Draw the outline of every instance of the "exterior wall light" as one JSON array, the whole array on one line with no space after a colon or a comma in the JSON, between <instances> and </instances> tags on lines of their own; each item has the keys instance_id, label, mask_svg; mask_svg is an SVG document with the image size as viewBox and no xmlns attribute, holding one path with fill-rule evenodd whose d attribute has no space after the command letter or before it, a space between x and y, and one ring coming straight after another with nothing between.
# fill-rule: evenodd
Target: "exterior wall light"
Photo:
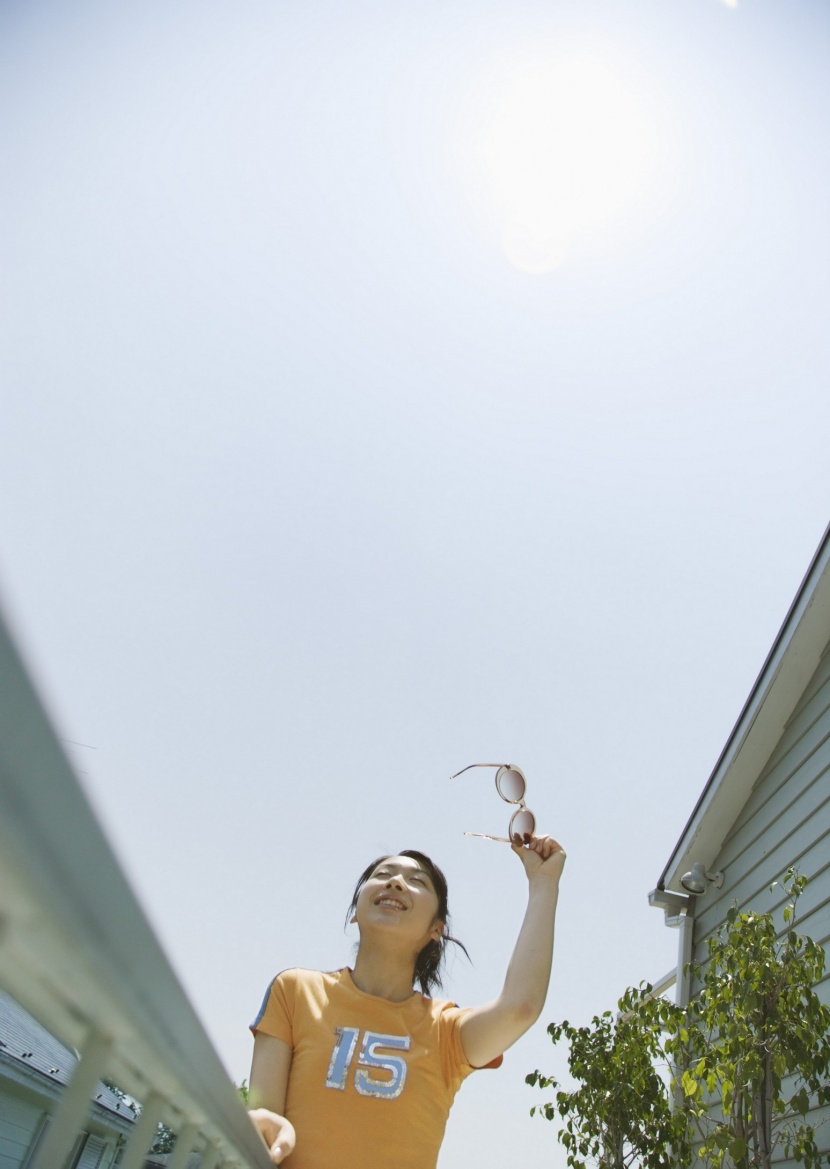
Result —
<instances>
[{"instance_id":1,"label":"exterior wall light","mask_svg":"<svg viewBox=\"0 0 830 1169\"><path fill-rule=\"evenodd\" d=\"M709 885L713 885L717 888L721 888L724 881L724 875L722 871L712 873L708 872L702 862L693 864L691 871L684 873L680 878L680 883L685 890L696 895L704 895L708 890Z\"/></svg>"}]
</instances>

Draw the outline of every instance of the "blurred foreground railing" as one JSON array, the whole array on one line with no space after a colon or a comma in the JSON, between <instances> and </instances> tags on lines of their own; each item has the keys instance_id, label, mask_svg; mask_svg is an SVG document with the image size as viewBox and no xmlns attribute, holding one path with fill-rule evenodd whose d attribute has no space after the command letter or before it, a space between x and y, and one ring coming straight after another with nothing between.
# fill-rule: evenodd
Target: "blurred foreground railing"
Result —
<instances>
[{"instance_id":1,"label":"blurred foreground railing","mask_svg":"<svg viewBox=\"0 0 830 1169\"><path fill-rule=\"evenodd\" d=\"M91 811L6 630L0 620L0 984L56 1037L80 1052L80 1060L28 1169L61 1169L86 1118L97 1081L106 1077L142 1103L142 1110L119 1163L119 1169L141 1169L160 1120L179 1134L169 1169L184 1165L191 1150L202 1152L201 1169L235 1166L247 1169L267 1169L270 1161L235 1091L135 899Z\"/></svg>"}]
</instances>

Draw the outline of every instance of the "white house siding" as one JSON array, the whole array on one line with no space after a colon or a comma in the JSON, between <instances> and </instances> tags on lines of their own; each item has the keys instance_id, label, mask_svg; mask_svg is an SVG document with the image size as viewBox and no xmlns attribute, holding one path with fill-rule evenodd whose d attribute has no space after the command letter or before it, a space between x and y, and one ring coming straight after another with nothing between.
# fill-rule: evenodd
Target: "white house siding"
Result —
<instances>
[{"instance_id":1,"label":"white house siding","mask_svg":"<svg viewBox=\"0 0 830 1169\"><path fill-rule=\"evenodd\" d=\"M707 939L722 925L727 909L736 901L740 909L771 910L780 929L784 929L783 910L785 901L780 887L768 888L794 865L809 883L798 904L795 928L824 947L830 967L830 649L828 645L813 676L742 811L725 840L720 853L710 865L710 871L723 870L724 886L697 899L694 933L694 959L702 964L707 958ZM830 1108L813 1110L809 1120L816 1128L817 1142L826 1154L830 1149ZM830 1004L830 975L827 971L817 990L823 1001Z\"/></svg>"},{"instance_id":2,"label":"white house siding","mask_svg":"<svg viewBox=\"0 0 830 1169\"><path fill-rule=\"evenodd\" d=\"M30 1160L32 1152L43 1129L46 1113L42 1103L34 1103L24 1098L19 1098L9 1092L6 1084L0 1092L0 1169L25 1169ZM117 1151L117 1138L85 1132L77 1140L73 1169L109 1169Z\"/></svg>"},{"instance_id":3,"label":"white house siding","mask_svg":"<svg viewBox=\"0 0 830 1169\"><path fill-rule=\"evenodd\" d=\"M0 1169L17 1169L24 1163L28 1151L43 1122L44 1107L15 1096L6 1091L0 1091Z\"/></svg>"}]
</instances>

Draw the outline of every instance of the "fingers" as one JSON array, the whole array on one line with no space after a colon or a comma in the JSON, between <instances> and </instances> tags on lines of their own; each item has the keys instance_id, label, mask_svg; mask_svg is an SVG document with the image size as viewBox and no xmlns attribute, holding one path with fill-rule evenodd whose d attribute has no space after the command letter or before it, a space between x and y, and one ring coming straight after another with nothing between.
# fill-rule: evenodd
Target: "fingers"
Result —
<instances>
[{"instance_id":1,"label":"fingers","mask_svg":"<svg viewBox=\"0 0 830 1169\"><path fill-rule=\"evenodd\" d=\"M526 835L524 843L516 837L513 843L513 851L519 856L528 878L532 881L549 879L557 883L561 877L566 859L566 855L561 845L551 836L532 836Z\"/></svg>"},{"instance_id":2,"label":"fingers","mask_svg":"<svg viewBox=\"0 0 830 1169\"><path fill-rule=\"evenodd\" d=\"M278 1114L265 1109L249 1110L249 1115L268 1148L269 1154L273 1164L279 1165L293 1152L296 1141L295 1131L292 1124L285 1118Z\"/></svg>"},{"instance_id":3,"label":"fingers","mask_svg":"<svg viewBox=\"0 0 830 1169\"><path fill-rule=\"evenodd\" d=\"M296 1140L293 1126L285 1118L281 1118L281 1123L278 1133L269 1150L273 1163L279 1165L293 1152Z\"/></svg>"},{"instance_id":4,"label":"fingers","mask_svg":"<svg viewBox=\"0 0 830 1169\"><path fill-rule=\"evenodd\" d=\"M553 838L549 836L534 837L528 846L544 859L542 860L547 860L556 853L560 853L564 855L564 850L560 844Z\"/></svg>"},{"instance_id":5,"label":"fingers","mask_svg":"<svg viewBox=\"0 0 830 1169\"><path fill-rule=\"evenodd\" d=\"M272 1162L276 1165L281 1164L285 1158L292 1152L293 1144L290 1148L286 1142L281 1140L274 1143L269 1150Z\"/></svg>"},{"instance_id":6,"label":"fingers","mask_svg":"<svg viewBox=\"0 0 830 1169\"><path fill-rule=\"evenodd\" d=\"M553 838L549 836L533 836L526 833L523 838L515 833L512 843L514 851L525 852L533 852L540 856L542 860L546 860L556 853L566 855L561 845Z\"/></svg>"}]
</instances>

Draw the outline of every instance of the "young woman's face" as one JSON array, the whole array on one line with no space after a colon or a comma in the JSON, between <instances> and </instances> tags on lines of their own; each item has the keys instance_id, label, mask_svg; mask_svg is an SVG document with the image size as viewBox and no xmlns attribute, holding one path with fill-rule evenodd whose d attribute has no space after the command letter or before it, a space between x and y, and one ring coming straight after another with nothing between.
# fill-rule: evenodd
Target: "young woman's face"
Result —
<instances>
[{"instance_id":1,"label":"young woman's face","mask_svg":"<svg viewBox=\"0 0 830 1169\"><path fill-rule=\"evenodd\" d=\"M366 928L396 931L410 940L416 953L431 940L438 940L445 924L438 919L438 899L430 874L413 858L394 855L378 863L360 890L354 918L363 932Z\"/></svg>"}]
</instances>

